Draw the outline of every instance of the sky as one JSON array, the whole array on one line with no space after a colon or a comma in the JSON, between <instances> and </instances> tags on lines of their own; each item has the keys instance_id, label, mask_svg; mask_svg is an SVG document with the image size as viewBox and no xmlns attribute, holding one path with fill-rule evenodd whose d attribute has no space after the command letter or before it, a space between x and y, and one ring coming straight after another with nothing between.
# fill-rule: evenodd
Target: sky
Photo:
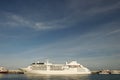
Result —
<instances>
[{"instance_id":1,"label":"sky","mask_svg":"<svg viewBox=\"0 0 120 80\"><path fill-rule=\"evenodd\" d=\"M15 69L23 67L26 67L33 62L38 61L44 61L47 59L52 62L55 63L64 63L67 61L77 60L79 63L87 67L91 70L100 69L120 69L120 0L0 0L0 66L3 66L9 69Z\"/></svg>"}]
</instances>

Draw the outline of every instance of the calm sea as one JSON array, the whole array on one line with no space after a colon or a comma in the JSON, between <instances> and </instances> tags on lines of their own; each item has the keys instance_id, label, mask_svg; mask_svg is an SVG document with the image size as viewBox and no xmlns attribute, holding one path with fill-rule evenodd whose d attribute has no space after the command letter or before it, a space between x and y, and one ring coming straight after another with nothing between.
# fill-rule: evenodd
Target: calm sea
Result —
<instances>
[{"instance_id":1,"label":"calm sea","mask_svg":"<svg viewBox=\"0 0 120 80\"><path fill-rule=\"evenodd\" d=\"M0 74L0 80L120 80L120 75L60 75L62 76L55 75L57 76L53 75L32 75L18 74Z\"/></svg>"}]
</instances>

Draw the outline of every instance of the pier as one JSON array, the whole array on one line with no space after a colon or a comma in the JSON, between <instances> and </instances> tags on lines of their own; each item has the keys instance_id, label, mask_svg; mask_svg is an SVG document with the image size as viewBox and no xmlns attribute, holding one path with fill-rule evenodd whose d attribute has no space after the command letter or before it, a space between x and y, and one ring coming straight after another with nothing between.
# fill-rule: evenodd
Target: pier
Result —
<instances>
[{"instance_id":1,"label":"pier","mask_svg":"<svg viewBox=\"0 0 120 80\"><path fill-rule=\"evenodd\" d=\"M24 74L24 72L20 70L8 70L8 74Z\"/></svg>"},{"instance_id":2,"label":"pier","mask_svg":"<svg viewBox=\"0 0 120 80\"><path fill-rule=\"evenodd\" d=\"M92 74L120 74L120 70L100 70L98 71L92 71Z\"/></svg>"}]
</instances>

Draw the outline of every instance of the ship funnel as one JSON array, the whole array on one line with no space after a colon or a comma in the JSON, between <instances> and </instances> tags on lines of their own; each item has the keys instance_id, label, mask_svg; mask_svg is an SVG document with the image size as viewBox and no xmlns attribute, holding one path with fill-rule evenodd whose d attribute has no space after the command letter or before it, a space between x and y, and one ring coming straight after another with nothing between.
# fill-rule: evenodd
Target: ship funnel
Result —
<instances>
[{"instance_id":1,"label":"ship funnel","mask_svg":"<svg viewBox=\"0 0 120 80\"><path fill-rule=\"evenodd\" d=\"M38 60L37 63L40 63Z\"/></svg>"},{"instance_id":2,"label":"ship funnel","mask_svg":"<svg viewBox=\"0 0 120 80\"><path fill-rule=\"evenodd\" d=\"M69 62L66 62L66 66L68 63Z\"/></svg>"}]
</instances>

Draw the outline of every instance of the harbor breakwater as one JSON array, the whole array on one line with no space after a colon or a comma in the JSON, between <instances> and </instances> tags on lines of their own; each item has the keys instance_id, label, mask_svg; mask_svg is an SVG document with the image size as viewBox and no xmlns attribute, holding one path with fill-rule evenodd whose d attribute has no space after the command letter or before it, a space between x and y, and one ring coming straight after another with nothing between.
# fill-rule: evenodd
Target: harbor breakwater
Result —
<instances>
[{"instance_id":1,"label":"harbor breakwater","mask_svg":"<svg viewBox=\"0 0 120 80\"><path fill-rule=\"evenodd\" d=\"M20 70L8 70L8 73L11 74L24 74L24 72Z\"/></svg>"}]
</instances>

